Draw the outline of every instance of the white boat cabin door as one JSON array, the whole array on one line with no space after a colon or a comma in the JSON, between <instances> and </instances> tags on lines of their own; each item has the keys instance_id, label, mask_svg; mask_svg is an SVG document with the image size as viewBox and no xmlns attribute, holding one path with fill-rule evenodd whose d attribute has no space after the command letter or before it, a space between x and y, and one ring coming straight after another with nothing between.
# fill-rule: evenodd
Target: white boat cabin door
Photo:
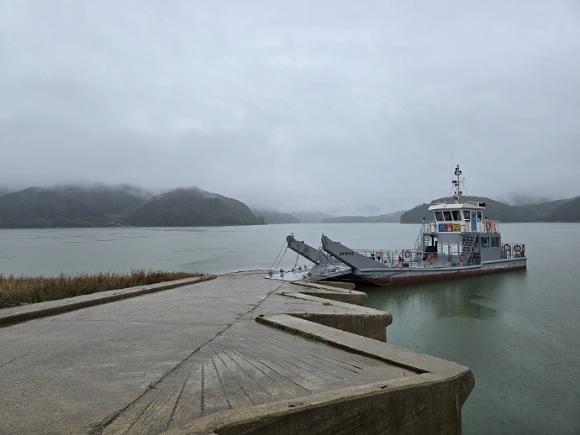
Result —
<instances>
[{"instance_id":1,"label":"white boat cabin door","mask_svg":"<svg viewBox=\"0 0 580 435\"><path fill-rule=\"evenodd\" d=\"M472 210L471 213L470 221L471 225L471 230L472 232L476 232L477 230L477 212L474 210Z\"/></svg>"}]
</instances>

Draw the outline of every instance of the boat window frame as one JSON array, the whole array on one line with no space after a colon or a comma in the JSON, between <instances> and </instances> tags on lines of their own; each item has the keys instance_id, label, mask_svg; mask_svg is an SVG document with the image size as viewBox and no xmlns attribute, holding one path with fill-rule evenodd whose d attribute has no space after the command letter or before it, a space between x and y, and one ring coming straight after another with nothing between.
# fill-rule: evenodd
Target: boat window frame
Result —
<instances>
[{"instance_id":1,"label":"boat window frame","mask_svg":"<svg viewBox=\"0 0 580 435\"><path fill-rule=\"evenodd\" d=\"M444 212L443 210L444 221L452 221L452 216L450 211L449 210L445 210Z\"/></svg>"},{"instance_id":2,"label":"boat window frame","mask_svg":"<svg viewBox=\"0 0 580 435\"><path fill-rule=\"evenodd\" d=\"M443 215L442 211L435 211L434 214L435 219L437 222L442 221L443 221Z\"/></svg>"},{"instance_id":3,"label":"boat window frame","mask_svg":"<svg viewBox=\"0 0 580 435\"><path fill-rule=\"evenodd\" d=\"M482 212L483 211L479 210L477 212L477 221L482 221Z\"/></svg>"},{"instance_id":4,"label":"boat window frame","mask_svg":"<svg viewBox=\"0 0 580 435\"><path fill-rule=\"evenodd\" d=\"M463 210L464 221L466 222L470 222L470 220L471 210Z\"/></svg>"},{"instance_id":5,"label":"boat window frame","mask_svg":"<svg viewBox=\"0 0 580 435\"><path fill-rule=\"evenodd\" d=\"M488 236L482 236L480 239L480 245L482 249L486 249L490 247L490 243L489 238Z\"/></svg>"},{"instance_id":6,"label":"boat window frame","mask_svg":"<svg viewBox=\"0 0 580 435\"><path fill-rule=\"evenodd\" d=\"M460 211L458 210L451 210L453 221L461 221L460 216L459 218Z\"/></svg>"},{"instance_id":7,"label":"boat window frame","mask_svg":"<svg viewBox=\"0 0 580 435\"><path fill-rule=\"evenodd\" d=\"M499 238L498 236L492 236L490 242L490 247L493 248L498 248L500 247Z\"/></svg>"}]
</instances>

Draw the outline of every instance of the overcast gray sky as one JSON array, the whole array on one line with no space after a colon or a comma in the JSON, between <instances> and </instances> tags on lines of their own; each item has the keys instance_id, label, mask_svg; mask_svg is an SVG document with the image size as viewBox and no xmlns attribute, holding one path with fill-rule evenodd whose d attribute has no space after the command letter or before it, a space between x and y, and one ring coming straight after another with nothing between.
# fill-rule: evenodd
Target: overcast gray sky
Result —
<instances>
[{"instance_id":1,"label":"overcast gray sky","mask_svg":"<svg viewBox=\"0 0 580 435\"><path fill-rule=\"evenodd\" d=\"M128 183L156 189L194 185L251 203L287 210L318 210L339 213L375 214L405 208L450 193L450 173L454 163L462 163L467 179L465 193L506 198L516 193L559 198L580 195L580 0L299 1L118 1L0 0L0 187L85 182Z\"/></svg>"}]
</instances>

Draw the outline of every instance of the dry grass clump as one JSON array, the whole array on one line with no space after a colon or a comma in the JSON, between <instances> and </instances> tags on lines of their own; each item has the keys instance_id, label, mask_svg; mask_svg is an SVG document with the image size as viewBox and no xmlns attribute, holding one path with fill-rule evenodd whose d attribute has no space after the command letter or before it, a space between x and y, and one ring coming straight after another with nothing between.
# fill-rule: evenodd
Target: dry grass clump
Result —
<instances>
[{"instance_id":1,"label":"dry grass clump","mask_svg":"<svg viewBox=\"0 0 580 435\"><path fill-rule=\"evenodd\" d=\"M36 277L21 277L0 275L0 309L19 305L66 298L74 296L89 294L102 291L125 288L142 285L147 285L167 281L187 278L202 275L194 273L135 270L129 273L107 273L85 274L68 276L63 274L55 277L40 276Z\"/></svg>"}]
</instances>

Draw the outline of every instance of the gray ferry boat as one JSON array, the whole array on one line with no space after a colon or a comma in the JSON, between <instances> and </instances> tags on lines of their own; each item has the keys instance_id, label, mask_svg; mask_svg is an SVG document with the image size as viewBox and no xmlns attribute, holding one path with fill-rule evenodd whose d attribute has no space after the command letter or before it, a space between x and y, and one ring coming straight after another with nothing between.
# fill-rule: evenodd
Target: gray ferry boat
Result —
<instances>
[{"instance_id":1,"label":"gray ferry boat","mask_svg":"<svg viewBox=\"0 0 580 435\"><path fill-rule=\"evenodd\" d=\"M298 267L288 271L270 271L267 278L286 280L312 280L339 279L384 286L452 279L501 272L525 269L527 260L525 244L518 242L506 242L502 240L498 221L488 218L485 213L486 204L482 202L462 201L462 172L459 165L455 168L453 182L454 189L453 202L437 203L429 206L433 219L422 223L415 244L412 248L400 250L378 249L352 249L322 234L320 249L316 249L290 235L286 239L287 247L311 262L312 266Z\"/></svg>"}]
</instances>

